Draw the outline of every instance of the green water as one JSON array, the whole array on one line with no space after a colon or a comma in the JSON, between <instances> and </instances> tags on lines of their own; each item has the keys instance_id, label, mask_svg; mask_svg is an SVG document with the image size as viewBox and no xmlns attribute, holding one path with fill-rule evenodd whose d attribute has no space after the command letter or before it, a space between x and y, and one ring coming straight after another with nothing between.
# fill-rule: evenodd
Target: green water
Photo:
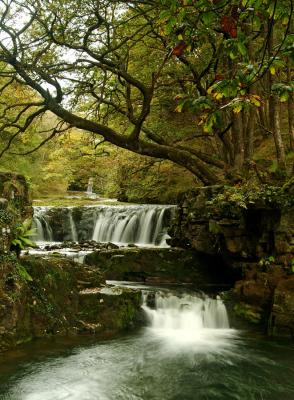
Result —
<instances>
[{"instance_id":1,"label":"green water","mask_svg":"<svg viewBox=\"0 0 294 400\"><path fill-rule=\"evenodd\" d=\"M208 400L212 399L273 400L294 399L294 344L289 342L279 342L261 338L251 338L244 333L225 330L217 337L212 337L210 343L196 341L188 343L170 341L147 327L134 334L109 341L93 342L94 339L79 339L76 343L41 341L21 347L14 351L0 355L0 400L143 400Z\"/></svg>"}]
</instances>

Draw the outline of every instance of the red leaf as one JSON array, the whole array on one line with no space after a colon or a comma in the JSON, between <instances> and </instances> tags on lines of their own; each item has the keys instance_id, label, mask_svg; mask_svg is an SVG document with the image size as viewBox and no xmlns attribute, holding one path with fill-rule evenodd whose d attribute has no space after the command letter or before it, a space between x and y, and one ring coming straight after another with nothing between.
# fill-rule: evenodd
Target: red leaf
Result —
<instances>
[{"instance_id":1,"label":"red leaf","mask_svg":"<svg viewBox=\"0 0 294 400\"><path fill-rule=\"evenodd\" d=\"M216 74L215 77L215 81L220 81L224 79L223 75L221 74Z\"/></svg>"},{"instance_id":2,"label":"red leaf","mask_svg":"<svg viewBox=\"0 0 294 400\"><path fill-rule=\"evenodd\" d=\"M173 49L172 51L172 55L179 56L181 56L184 52L187 47L187 45L184 41L180 41Z\"/></svg>"},{"instance_id":3,"label":"red leaf","mask_svg":"<svg viewBox=\"0 0 294 400\"><path fill-rule=\"evenodd\" d=\"M236 20L230 16L223 16L221 20L221 24L223 32L229 33L232 38L236 38L237 36L237 27Z\"/></svg>"}]
</instances>

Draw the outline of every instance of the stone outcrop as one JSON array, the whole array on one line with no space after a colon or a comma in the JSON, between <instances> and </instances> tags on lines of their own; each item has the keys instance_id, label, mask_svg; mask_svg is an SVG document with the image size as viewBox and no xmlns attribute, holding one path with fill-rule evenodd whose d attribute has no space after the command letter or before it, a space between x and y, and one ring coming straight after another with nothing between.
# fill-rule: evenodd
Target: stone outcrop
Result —
<instances>
[{"instance_id":1,"label":"stone outcrop","mask_svg":"<svg viewBox=\"0 0 294 400\"><path fill-rule=\"evenodd\" d=\"M124 248L108 250L103 249L86 255L85 260L86 264L99 267L103 272L106 279L113 280L120 280L137 281L152 284L169 284L188 283L200 289L207 287L220 286L228 281L225 275L225 270L218 259L201 255L192 250L168 248L131 248Z\"/></svg>"},{"instance_id":2,"label":"stone outcrop","mask_svg":"<svg viewBox=\"0 0 294 400\"><path fill-rule=\"evenodd\" d=\"M247 193L238 188L214 186L201 188L188 192L181 198L170 234L172 238L170 243L192 249L207 255L219 256L226 265L239 276L231 293L234 304L233 309L235 314L253 323L263 326L265 330L273 334L293 334L294 318L294 285L294 196L293 189L286 192L278 188L264 187Z\"/></svg>"},{"instance_id":3,"label":"stone outcrop","mask_svg":"<svg viewBox=\"0 0 294 400\"><path fill-rule=\"evenodd\" d=\"M230 259L230 262L259 260L274 254L287 263L287 258L293 257L294 251L294 193L289 195L289 203L287 208L274 202L270 202L270 194L267 200L262 191L259 195L265 197L254 200L247 199L245 195L240 193L236 190L220 186L213 186L196 189L185 194L180 201L170 232L172 237L171 244L176 245L180 244L184 247L189 247L206 254L219 254Z\"/></svg>"},{"instance_id":4,"label":"stone outcrop","mask_svg":"<svg viewBox=\"0 0 294 400\"><path fill-rule=\"evenodd\" d=\"M141 292L129 289L110 289L104 283L104 277L98 268L89 266L83 266L67 259L53 257L46 259L30 256L21 259L21 264L10 255L6 255L6 260L0 264L0 351L13 347L18 344L37 338L53 335L72 335L88 333L94 334L104 338L132 328L139 324L141 316Z\"/></svg>"}]
</instances>

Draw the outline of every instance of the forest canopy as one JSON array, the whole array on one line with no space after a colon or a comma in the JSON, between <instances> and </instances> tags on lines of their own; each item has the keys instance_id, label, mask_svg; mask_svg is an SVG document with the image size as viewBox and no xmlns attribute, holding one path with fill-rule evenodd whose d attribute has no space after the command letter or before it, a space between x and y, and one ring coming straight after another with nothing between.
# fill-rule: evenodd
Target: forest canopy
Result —
<instances>
[{"instance_id":1,"label":"forest canopy","mask_svg":"<svg viewBox=\"0 0 294 400\"><path fill-rule=\"evenodd\" d=\"M108 143L138 154L161 160L169 160L191 172L201 184L209 184L246 179L249 173L255 173L262 182L268 179L264 169L265 161L274 162L274 170L283 181L292 170L294 143L293 74L294 44L293 23L293 4L291 0L238 1L216 0L136 0L127 2L111 0L25 0L14 1L0 0L0 80L1 84L0 123L0 154L3 158L7 153L29 153L54 139L67 135L69 131L78 129L88 136L94 151ZM43 123L49 115L50 123Z\"/></svg>"}]
</instances>

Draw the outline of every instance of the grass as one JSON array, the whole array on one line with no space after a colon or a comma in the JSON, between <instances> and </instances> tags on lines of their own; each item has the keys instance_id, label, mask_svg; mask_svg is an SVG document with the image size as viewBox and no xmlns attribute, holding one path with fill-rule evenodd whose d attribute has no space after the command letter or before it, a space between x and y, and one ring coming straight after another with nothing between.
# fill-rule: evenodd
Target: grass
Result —
<instances>
[{"instance_id":1,"label":"grass","mask_svg":"<svg viewBox=\"0 0 294 400\"><path fill-rule=\"evenodd\" d=\"M70 193L58 194L53 194L42 196L37 199L33 199L33 206L40 206L63 207L79 207L84 206L107 205L127 205L131 203L118 202L113 199L107 199L98 197L96 198L91 198L83 192L72 192L74 193L68 192Z\"/></svg>"}]
</instances>

